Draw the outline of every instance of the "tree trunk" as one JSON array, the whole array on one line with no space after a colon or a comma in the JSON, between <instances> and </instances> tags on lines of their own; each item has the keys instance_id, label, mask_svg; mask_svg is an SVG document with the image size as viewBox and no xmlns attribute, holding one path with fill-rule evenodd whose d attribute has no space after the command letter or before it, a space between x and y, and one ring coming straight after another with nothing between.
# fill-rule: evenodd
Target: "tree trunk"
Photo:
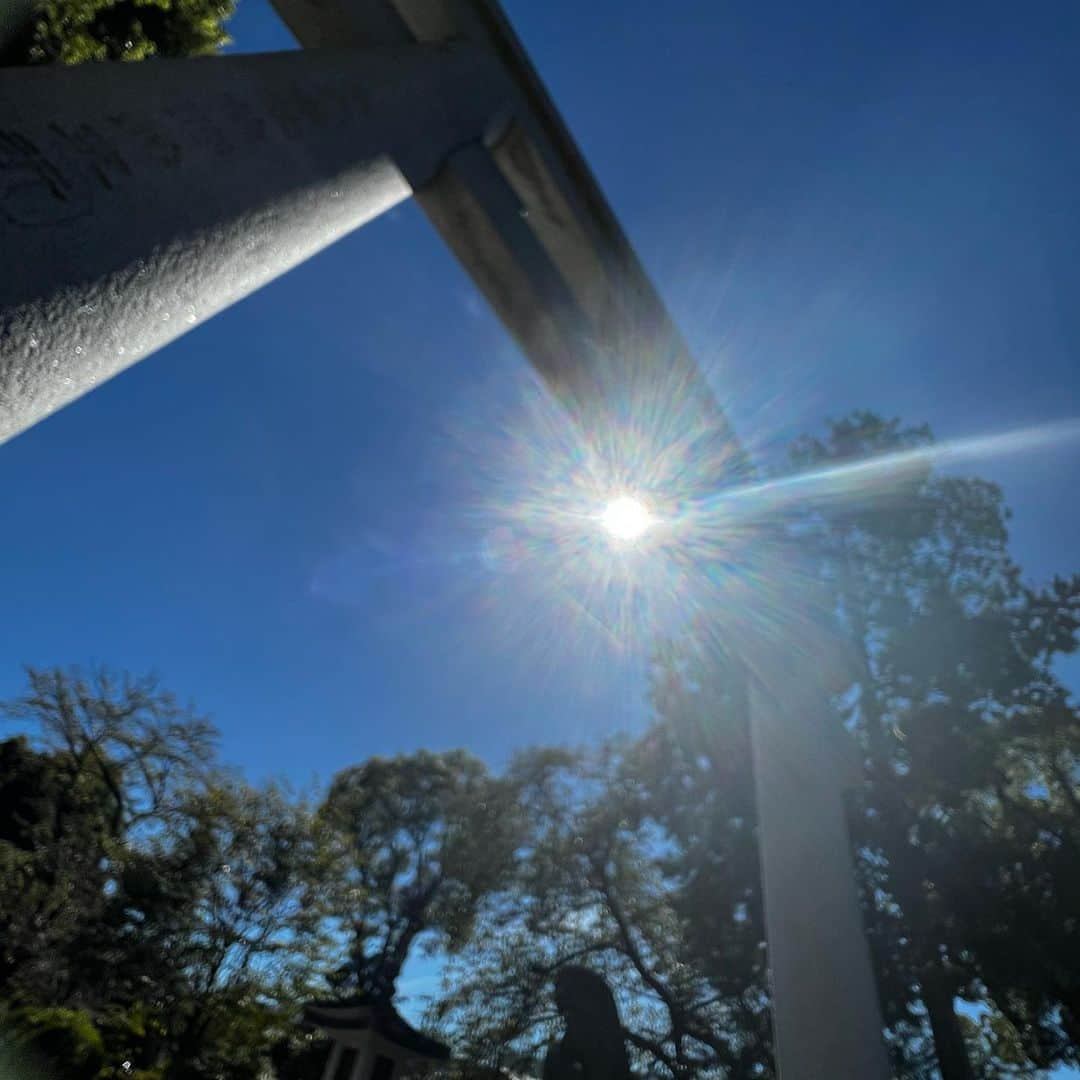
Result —
<instances>
[{"instance_id":1,"label":"tree trunk","mask_svg":"<svg viewBox=\"0 0 1080 1080\"><path fill-rule=\"evenodd\" d=\"M927 1009L932 1030L937 1060L942 1080L975 1080L955 1008L953 991L946 972L936 964L924 970L921 980L923 1003Z\"/></svg>"}]
</instances>

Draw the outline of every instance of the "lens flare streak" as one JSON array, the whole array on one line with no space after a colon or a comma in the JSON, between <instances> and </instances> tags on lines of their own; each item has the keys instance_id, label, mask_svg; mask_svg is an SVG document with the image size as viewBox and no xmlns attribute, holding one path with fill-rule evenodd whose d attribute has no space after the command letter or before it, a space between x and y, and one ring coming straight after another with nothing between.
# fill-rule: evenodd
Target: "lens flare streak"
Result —
<instances>
[{"instance_id":1,"label":"lens flare streak","mask_svg":"<svg viewBox=\"0 0 1080 1080\"><path fill-rule=\"evenodd\" d=\"M812 504L877 495L888 496L897 484L933 466L946 466L1031 451L1080 438L1080 420L1070 419L991 435L967 437L900 452L727 489L697 503L687 515L688 520L702 524L712 515L745 515L778 514L792 503L804 507Z\"/></svg>"}]
</instances>

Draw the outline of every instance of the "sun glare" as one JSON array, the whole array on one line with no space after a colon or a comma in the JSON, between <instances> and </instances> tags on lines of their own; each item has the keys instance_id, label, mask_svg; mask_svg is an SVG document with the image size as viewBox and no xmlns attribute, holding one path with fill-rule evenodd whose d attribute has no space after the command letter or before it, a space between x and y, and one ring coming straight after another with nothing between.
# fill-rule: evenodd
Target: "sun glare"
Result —
<instances>
[{"instance_id":1,"label":"sun glare","mask_svg":"<svg viewBox=\"0 0 1080 1080\"><path fill-rule=\"evenodd\" d=\"M652 514L643 502L631 496L624 495L610 501L600 518L603 527L614 539L630 542L640 538L654 522Z\"/></svg>"}]
</instances>

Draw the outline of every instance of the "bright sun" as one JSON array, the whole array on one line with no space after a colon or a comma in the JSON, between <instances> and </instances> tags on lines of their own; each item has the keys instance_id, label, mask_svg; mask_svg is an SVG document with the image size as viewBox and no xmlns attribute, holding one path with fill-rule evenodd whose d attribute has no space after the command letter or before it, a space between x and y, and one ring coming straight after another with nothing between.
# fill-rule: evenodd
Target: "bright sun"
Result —
<instances>
[{"instance_id":1,"label":"bright sun","mask_svg":"<svg viewBox=\"0 0 1080 1080\"><path fill-rule=\"evenodd\" d=\"M654 518L646 505L641 501L631 496L623 495L611 501L601 515L600 520L606 531L614 538L624 541L632 541L638 539L654 522Z\"/></svg>"}]
</instances>

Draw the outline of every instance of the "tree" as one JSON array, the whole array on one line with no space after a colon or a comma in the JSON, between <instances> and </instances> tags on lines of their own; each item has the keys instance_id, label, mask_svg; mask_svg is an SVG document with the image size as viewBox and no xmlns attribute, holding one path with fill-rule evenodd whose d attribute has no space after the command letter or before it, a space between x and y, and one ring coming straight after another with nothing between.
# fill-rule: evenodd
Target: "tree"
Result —
<instances>
[{"instance_id":1,"label":"tree","mask_svg":"<svg viewBox=\"0 0 1080 1080\"><path fill-rule=\"evenodd\" d=\"M519 818L510 786L490 775L482 762L462 751L439 753L422 751L389 759L376 757L336 775L318 815L327 843L325 912L336 920L346 936L348 960L335 975L335 986L388 1000L393 997L399 975L416 941L425 934L452 950L467 941L481 900L500 884L512 865L519 838Z\"/></svg>"},{"instance_id":2,"label":"tree","mask_svg":"<svg viewBox=\"0 0 1080 1080\"><path fill-rule=\"evenodd\" d=\"M823 582L821 617L845 643L850 679L836 686L834 722L861 754L864 780L852 803L852 826L864 906L896 1072L908 1078L1005 1077L1077 1060L1078 889L1077 824L1080 734L1076 707L1054 674L1055 659L1075 647L1080 615L1080 579L1056 578L1046 588L1027 584L1008 554L1005 510L999 489L981 480L935 474L929 464L930 432L861 414L831 425L826 439L802 439L792 450L792 472L814 472L899 452L898 463L850 472L830 502L794 503L766 528L789 533ZM512 1070L536 1058L553 1031L549 976L564 963L590 963L614 985L640 1070L663 1075L766 1075L770 1069L763 931L745 691L737 628L720 611L708 612L684 639L660 647L651 690L656 719L643 736L579 756L544 750L520 759L512 770L531 830L515 877L485 908L481 932L448 974L448 994L437 1011L465 1059ZM782 601L787 581L781 564L771 568L769 602Z\"/></svg>"},{"instance_id":3,"label":"tree","mask_svg":"<svg viewBox=\"0 0 1080 1080\"><path fill-rule=\"evenodd\" d=\"M71 1006L98 1000L101 987L91 969L87 940L105 928L108 894L131 841L167 830L190 786L201 783L214 753L211 726L148 679L115 678L103 670L87 676L76 670L29 668L27 693L2 707L8 717L29 727L34 745L22 738L5 743L0 758L0 797L12 822L0 843L0 859L8 871L0 888L0 918L8 930L0 991L53 1005Z\"/></svg>"},{"instance_id":4,"label":"tree","mask_svg":"<svg viewBox=\"0 0 1080 1080\"><path fill-rule=\"evenodd\" d=\"M1055 657L1074 650L1080 617L1080 578L1056 578L1047 589L1027 585L1007 552L1006 513L999 488L982 480L935 474L926 466L905 471L899 484L874 485L839 500L826 511L800 515L800 543L815 554L832 610L851 646L853 677L838 706L862 753L866 777L853 820L870 926L898 1061L917 1040L924 1010L944 1080L967 1080L981 1071L1004 1076L1020 1044L1029 1069L1075 1058L1075 1047L1065 1030L1075 1022L1078 929L1064 914L1077 908L1076 834L1079 717L1053 671ZM931 444L930 432L862 413L830 425L826 439L802 439L792 452L795 469L812 470ZM972 1022L956 1012L957 997L990 1010L989 1063L973 1061Z\"/></svg>"},{"instance_id":5,"label":"tree","mask_svg":"<svg viewBox=\"0 0 1080 1080\"><path fill-rule=\"evenodd\" d=\"M167 1060L171 1075L259 1075L271 1043L292 1020L293 1006L308 995L321 939L317 916L306 897L315 884L313 834L308 809L274 786L258 790L232 779L220 778L190 796L189 803L167 831L129 853L118 875L95 946L88 942L83 955L102 964L101 980L108 986L107 999L113 1005L148 1007L156 1024L157 1038L142 1048L151 1063Z\"/></svg>"},{"instance_id":6,"label":"tree","mask_svg":"<svg viewBox=\"0 0 1080 1080\"><path fill-rule=\"evenodd\" d=\"M153 57L199 57L212 55L230 41L223 27L235 10L235 0L42 0L32 8L26 27L6 48L0 62L7 64L77 64L90 61L138 61Z\"/></svg>"},{"instance_id":7,"label":"tree","mask_svg":"<svg viewBox=\"0 0 1080 1080\"><path fill-rule=\"evenodd\" d=\"M753 775L746 673L708 627L700 626L696 632L658 647L650 685L655 721L635 747L635 770L645 812L663 831L665 842L660 859L685 940L683 951L701 969L715 997L726 1004L737 1033L738 1055L729 1067L731 1075L767 1075L773 1068L756 800Z\"/></svg>"},{"instance_id":8,"label":"tree","mask_svg":"<svg viewBox=\"0 0 1080 1080\"><path fill-rule=\"evenodd\" d=\"M39 1075L42 1071L62 1065L64 1077L73 1080L97 1080L104 1058L103 1040L86 1013L71 1009L23 1006L10 1019L10 1027L17 1033L11 1044L21 1075Z\"/></svg>"},{"instance_id":9,"label":"tree","mask_svg":"<svg viewBox=\"0 0 1080 1080\"><path fill-rule=\"evenodd\" d=\"M22 736L0 744L0 998L24 997L54 1003L68 1002L73 991L76 942L86 920L99 918L107 873L102 865L112 842L106 812L106 791L90 777L73 775L68 760L34 750Z\"/></svg>"},{"instance_id":10,"label":"tree","mask_svg":"<svg viewBox=\"0 0 1080 1080\"><path fill-rule=\"evenodd\" d=\"M87 674L78 668L27 669L28 691L21 697L2 706L9 719L31 726L38 744L49 753L60 756L73 784L87 777L107 791L108 819L115 832L167 820L191 790L205 779L216 752L216 731L207 719L179 703L174 694L161 689L155 677L116 676L102 668Z\"/></svg>"},{"instance_id":11,"label":"tree","mask_svg":"<svg viewBox=\"0 0 1080 1080\"><path fill-rule=\"evenodd\" d=\"M318 888L312 816L306 804L273 785L257 790L221 770L213 756L212 726L150 680L30 669L28 692L7 707L8 714L31 727L38 750L24 736L0 745L0 807L7 811L0 837L0 864L11 871L0 880L0 919L6 932L0 995L13 1005L8 1022L20 1043L34 1044L62 1074L72 1074L90 1051L103 1057L105 1075L145 1072L147 1080L177 1080L193 1076L253 1080L265 1071L271 1046L290 1030L296 1003L307 995L320 937L317 914L308 901L307 891ZM91 1026L93 1040L73 1037Z\"/></svg>"},{"instance_id":12,"label":"tree","mask_svg":"<svg viewBox=\"0 0 1080 1080\"><path fill-rule=\"evenodd\" d=\"M768 1014L758 936L742 897L725 911L722 893L708 899L719 910L710 928L695 925L703 914L693 897L719 821L732 813L714 776L694 791L691 777L676 772L674 789L667 787L674 749L669 726L661 721L640 740L613 740L591 752L540 750L520 755L509 770L531 828L518 871L508 889L489 903L474 941L447 973L448 994L434 1012L463 1060L482 1067L513 1071L533 1069L556 1032L551 979L565 964L585 964L602 975L613 988L637 1069L653 1076L769 1076ZM746 937L750 946L717 965L715 950L702 944L719 928L729 940ZM681 836L671 825L676 817L684 830ZM708 788L705 805L697 799Z\"/></svg>"}]
</instances>

